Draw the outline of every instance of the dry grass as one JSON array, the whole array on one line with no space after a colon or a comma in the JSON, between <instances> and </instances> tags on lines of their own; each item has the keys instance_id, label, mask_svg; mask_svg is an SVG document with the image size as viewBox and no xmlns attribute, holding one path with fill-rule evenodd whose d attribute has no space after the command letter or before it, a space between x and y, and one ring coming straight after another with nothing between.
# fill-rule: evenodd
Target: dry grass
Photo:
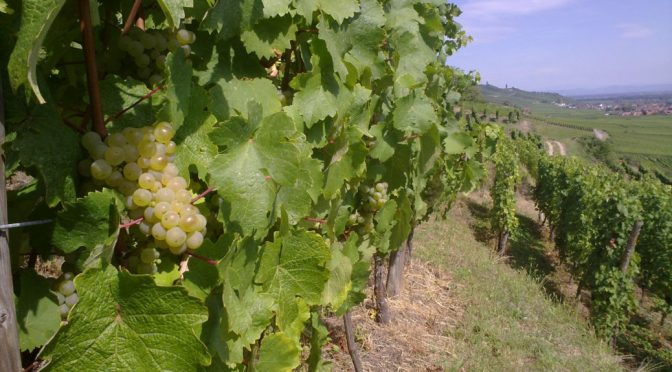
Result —
<instances>
[{"instance_id":1,"label":"dry grass","mask_svg":"<svg viewBox=\"0 0 672 372\"><path fill-rule=\"evenodd\" d=\"M538 242L522 262L514 257L504 259L493 254L493 245L487 233L488 194L477 192L468 198L461 198L451 210L447 221L433 220L421 225L416 232L416 261L407 269L406 286L400 297L390 301L394 317L391 325L381 327L373 321L374 309L370 298L352 313L365 371L378 371L615 371L623 369L622 358L611 351L607 345L595 338L591 329L573 307L558 302L547 294L542 273L549 268L546 246ZM328 322L334 346L324 354L334 363L334 371L353 370L346 349L341 320L332 318ZM520 251L527 241L518 242ZM530 236L529 242L538 237Z\"/></svg>"},{"instance_id":2,"label":"dry grass","mask_svg":"<svg viewBox=\"0 0 672 372\"><path fill-rule=\"evenodd\" d=\"M364 303L353 310L352 315L357 341L361 344L360 352L364 369L368 371L443 371L443 362L454 353L454 340L446 335L457 328L464 310L461 303L456 302L453 294L456 284L446 273L418 260L414 260L407 268L404 287L400 295L389 300L393 318L390 324L384 326L377 324L374 320L373 300L370 296ZM332 341L346 351L345 336L340 318L330 318L326 320L331 332ZM334 371L345 371L353 368L347 352L331 352L326 356L334 362Z\"/></svg>"}]
</instances>

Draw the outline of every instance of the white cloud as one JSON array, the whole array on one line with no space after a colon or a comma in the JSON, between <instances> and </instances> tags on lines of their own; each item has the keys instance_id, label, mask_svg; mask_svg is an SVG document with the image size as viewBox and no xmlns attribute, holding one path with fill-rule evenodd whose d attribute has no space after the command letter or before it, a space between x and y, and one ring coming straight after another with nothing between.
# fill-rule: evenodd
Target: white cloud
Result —
<instances>
[{"instance_id":1,"label":"white cloud","mask_svg":"<svg viewBox=\"0 0 672 372\"><path fill-rule=\"evenodd\" d=\"M523 16L556 8L566 5L575 0L469 0L464 2L460 1L459 5L463 13L458 19L468 34L474 37L474 43L486 43L498 41L507 38L516 32L517 28L516 25L521 21L509 19L515 16Z\"/></svg>"},{"instance_id":2,"label":"white cloud","mask_svg":"<svg viewBox=\"0 0 672 372\"><path fill-rule=\"evenodd\" d=\"M649 36L653 35L653 30L643 25L634 23L629 23L625 24L620 24L615 27L620 30L620 37L628 39L638 39L645 38Z\"/></svg>"},{"instance_id":3,"label":"white cloud","mask_svg":"<svg viewBox=\"0 0 672 372\"><path fill-rule=\"evenodd\" d=\"M465 17L482 18L493 19L508 15L525 15L548 10L560 7L572 1L573 0L472 0L461 6Z\"/></svg>"}]
</instances>

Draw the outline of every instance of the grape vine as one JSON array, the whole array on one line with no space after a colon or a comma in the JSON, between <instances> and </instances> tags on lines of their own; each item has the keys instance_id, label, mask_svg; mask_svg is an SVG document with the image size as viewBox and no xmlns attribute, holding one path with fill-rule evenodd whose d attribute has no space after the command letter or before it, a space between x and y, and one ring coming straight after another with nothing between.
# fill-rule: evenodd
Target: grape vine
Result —
<instances>
[{"instance_id":1,"label":"grape vine","mask_svg":"<svg viewBox=\"0 0 672 372\"><path fill-rule=\"evenodd\" d=\"M79 370L122 369L153 370L292 370L303 364L313 371L328 368L320 350L327 340L320 317L327 313L342 315L364 300L372 258L378 263L404 245L414 226L431 212L436 200L453 200L457 192L471 189L484 178L484 164L497 143L497 129L487 125L461 125L452 113L462 91L477 79L445 65L446 59L470 40L455 20L461 10L442 1L391 2L380 0L349 0L338 2L225 0L202 2L159 0L116 2L8 0L12 15L0 12L0 30L11 36L0 41L3 79L11 88L5 98L7 138L4 144L7 175L26 174L29 180L8 193L11 221L54 220L53 224L11 231L11 253L18 309L38 308L39 328L21 328L19 334L23 355L33 368L58 371L77 365ZM61 262L62 279L54 280L38 262ZM34 291L30 288L53 288L57 291Z\"/></svg>"}]
</instances>

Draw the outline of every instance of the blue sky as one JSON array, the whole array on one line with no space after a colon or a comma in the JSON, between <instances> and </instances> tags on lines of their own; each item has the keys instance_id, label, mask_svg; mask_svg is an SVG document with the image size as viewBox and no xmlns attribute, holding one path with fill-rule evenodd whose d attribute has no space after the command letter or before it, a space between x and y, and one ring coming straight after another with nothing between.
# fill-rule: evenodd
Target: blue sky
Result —
<instances>
[{"instance_id":1,"label":"blue sky","mask_svg":"<svg viewBox=\"0 0 672 372\"><path fill-rule=\"evenodd\" d=\"M482 81L501 86L507 85L530 90L557 90L628 85L672 84L672 0L454 0L464 12L457 20L475 40L447 60L447 64L467 70L476 70L481 73Z\"/></svg>"}]
</instances>

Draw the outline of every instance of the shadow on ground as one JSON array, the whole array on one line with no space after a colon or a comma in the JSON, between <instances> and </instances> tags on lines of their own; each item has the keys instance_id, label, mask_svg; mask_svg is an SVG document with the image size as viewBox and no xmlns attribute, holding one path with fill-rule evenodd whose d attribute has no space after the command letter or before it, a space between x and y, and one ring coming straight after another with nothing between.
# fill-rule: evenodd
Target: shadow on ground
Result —
<instances>
[{"instance_id":1,"label":"shadow on ground","mask_svg":"<svg viewBox=\"0 0 672 372\"><path fill-rule=\"evenodd\" d=\"M563 301L565 297L557 283L551 280L545 280L545 278L551 277L556 269L547 255L542 228L533 218L516 213L520 224L519 231L509 241L509 246L507 254L509 265L517 269L523 269L531 276L540 281L549 295L559 301ZM491 231L490 224L490 209L476 201L468 200L467 205L473 218L471 225L475 238L479 241L494 248L494 235Z\"/></svg>"}]
</instances>

